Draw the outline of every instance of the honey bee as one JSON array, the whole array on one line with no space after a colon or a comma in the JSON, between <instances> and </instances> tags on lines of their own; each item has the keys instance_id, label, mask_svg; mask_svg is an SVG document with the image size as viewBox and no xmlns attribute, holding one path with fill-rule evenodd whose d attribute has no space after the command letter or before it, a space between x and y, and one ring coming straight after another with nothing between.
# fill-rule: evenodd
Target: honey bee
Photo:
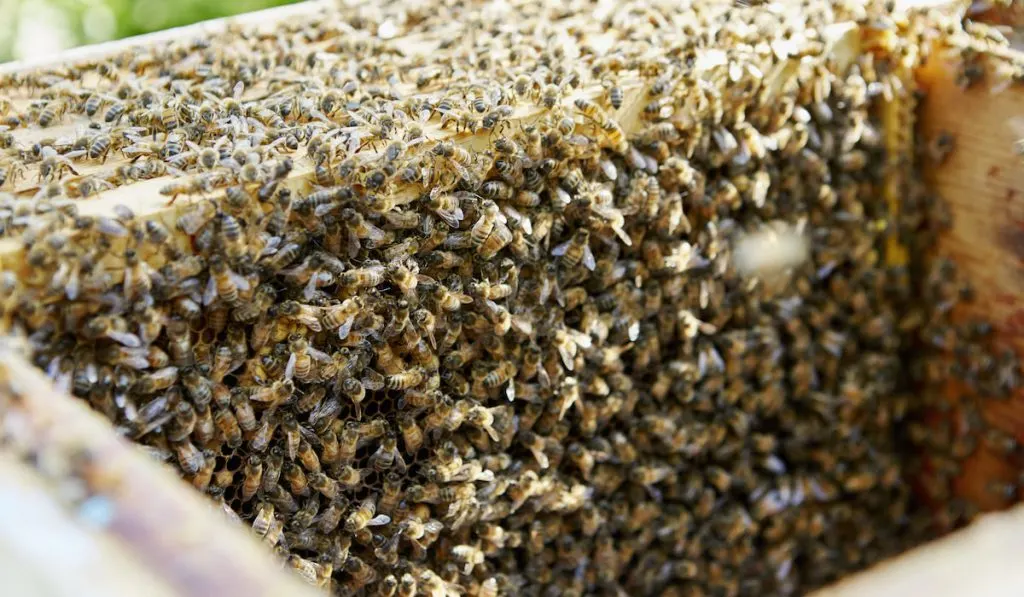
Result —
<instances>
[{"instance_id":1,"label":"honey bee","mask_svg":"<svg viewBox=\"0 0 1024 597\"><path fill-rule=\"evenodd\" d=\"M520 433L520 442L534 457L541 469L547 469L550 463L547 454L545 453L546 443L543 437L531 431Z\"/></svg>"},{"instance_id":2,"label":"honey bee","mask_svg":"<svg viewBox=\"0 0 1024 597\"><path fill-rule=\"evenodd\" d=\"M385 378L385 387L390 390L406 390L418 386L425 381L427 374L425 370L421 368L414 368Z\"/></svg>"},{"instance_id":3,"label":"honey bee","mask_svg":"<svg viewBox=\"0 0 1024 597\"><path fill-rule=\"evenodd\" d=\"M403 474L407 468L405 461L397 447L397 436L389 432L385 437L378 449L370 458L369 463L369 467L379 472L387 470L396 465L399 474Z\"/></svg>"},{"instance_id":4,"label":"honey bee","mask_svg":"<svg viewBox=\"0 0 1024 597\"><path fill-rule=\"evenodd\" d=\"M575 232L570 240L552 249L552 255L561 258L560 261L564 268L571 269L582 263L588 270L593 271L596 269L596 260L589 246L590 232L587 228L580 228Z\"/></svg>"},{"instance_id":5,"label":"honey bee","mask_svg":"<svg viewBox=\"0 0 1024 597\"><path fill-rule=\"evenodd\" d=\"M366 391L364 384L354 378L350 377L343 380L340 387L342 393L352 402L356 412L357 419L362 419L362 411L361 407L362 403L365 399Z\"/></svg>"},{"instance_id":6,"label":"honey bee","mask_svg":"<svg viewBox=\"0 0 1024 597\"><path fill-rule=\"evenodd\" d=\"M278 446L273 446L264 461L264 470L260 488L264 494L268 494L273 488L277 486L283 469L284 461L284 454Z\"/></svg>"},{"instance_id":7,"label":"honey bee","mask_svg":"<svg viewBox=\"0 0 1024 597\"><path fill-rule=\"evenodd\" d=\"M244 467L242 488L241 493L241 500L245 502L249 501L257 492L262 487L263 469L263 464L261 459L255 454L251 454L247 459Z\"/></svg>"},{"instance_id":8,"label":"honey bee","mask_svg":"<svg viewBox=\"0 0 1024 597\"><path fill-rule=\"evenodd\" d=\"M289 490L292 496L306 496L310 494L309 485L309 479L301 467L293 462L286 462L282 470L282 476L289 485Z\"/></svg>"},{"instance_id":9,"label":"honey bee","mask_svg":"<svg viewBox=\"0 0 1024 597\"><path fill-rule=\"evenodd\" d=\"M242 430L234 413L227 408L217 408L213 414L213 421L219 432L229 447L234 448L240 446L243 440Z\"/></svg>"},{"instance_id":10,"label":"honey bee","mask_svg":"<svg viewBox=\"0 0 1024 597\"><path fill-rule=\"evenodd\" d=\"M431 210L446 223L453 228L458 228L464 216L459 199L457 195L443 192L439 187L435 187L431 191L428 201L428 205Z\"/></svg>"},{"instance_id":11,"label":"honey bee","mask_svg":"<svg viewBox=\"0 0 1024 597\"><path fill-rule=\"evenodd\" d=\"M197 475L205 464L205 458L202 452L188 439L172 444L172 447L177 459L179 466L184 474L192 476Z\"/></svg>"},{"instance_id":12,"label":"honey bee","mask_svg":"<svg viewBox=\"0 0 1024 597\"><path fill-rule=\"evenodd\" d=\"M359 558L355 556L350 556L345 564L345 569L350 576L347 585L349 589L354 591L359 589L374 581L377 577L377 573L375 569L365 563Z\"/></svg>"},{"instance_id":13,"label":"honey bee","mask_svg":"<svg viewBox=\"0 0 1024 597\"><path fill-rule=\"evenodd\" d=\"M383 514L375 516L377 499L374 495L361 501L357 508L346 518L344 525L345 532L354 533L368 527L373 527L386 525L391 522L390 517Z\"/></svg>"},{"instance_id":14,"label":"honey bee","mask_svg":"<svg viewBox=\"0 0 1024 597\"><path fill-rule=\"evenodd\" d=\"M352 290L366 289L378 286L385 281L385 277L386 271L384 266L379 264L375 264L347 271L341 276L340 281L343 285Z\"/></svg>"},{"instance_id":15,"label":"honey bee","mask_svg":"<svg viewBox=\"0 0 1024 597\"><path fill-rule=\"evenodd\" d=\"M273 407L286 401L293 395L295 388L294 383L290 380L286 379L273 382L270 386L266 386L253 391L248 397L251 401L262 405L266 408Z\"/></svg>"},{"instance_id":16,"label":"honey bee","mask_svg":"<svg viewBox=\"0 0 1024 597\"><path fill-rule=\"evenodd\" d=\"M271 532L276 524L275 509L272 504L264 503L260 503L258 507L257 512L253 520L252 529L256 536L264 539L270 531Z\"/></svg>"}]
</instances>

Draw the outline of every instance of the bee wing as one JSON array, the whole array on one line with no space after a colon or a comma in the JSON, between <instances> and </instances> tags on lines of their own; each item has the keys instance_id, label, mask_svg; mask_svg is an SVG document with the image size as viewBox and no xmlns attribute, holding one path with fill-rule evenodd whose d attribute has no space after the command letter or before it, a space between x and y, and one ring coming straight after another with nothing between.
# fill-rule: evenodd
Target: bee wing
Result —
<instances>
[{"instance_id":1,"label":"bee wing","mask_svg":"<svg viewBox=\"0 0 1024 597\"><path fill-rule=\"evenodd\" d=\"M142 345L141 341L137 335L130 333L112 331L105 334L108 338L125 346L131 348L138 348Z\"/></svg>"},{"instance_id":2,"label":"bee wing","mask_svg":"<svg viewBox=\"0 0 1024 597\"><path fill-rule=\"evenodd\" d=\"M379 241L385 238L385 234L383 230L371 224L367 224L367 238L373 241Z\"/></svg>"},{"instance_id":3,"label":"bee wing","mask_svg":"<svg viewBox=\"0 0 1024 597\"><path fill-rule=\"evenodd\" d=\"M391 522L390 516L382 514L380 514L368 521L366 526L370 527L377 526L382 526L387 524Z\"/></svg>"},{"instance_id":4,"label":"bee wing","mask_svg":"<svg viewBox=\"0 0 1024 597\"><path fill-rule=\"evenodd\" d=\"M350 229L347 234L348 252L349 258L354 259L359 253L361 246L358 236Z\"/></svg>"},{"instance_id":5,"label":"bee wing","mask_svg":"<svg viewBox=\"0 0 1024 597\"><path fill-rule=\"evenodd\" d=\"M249 281L244 277L231 271L230 276L233 282L239 291L244 292L248 291L250 287Z\"/></svg>"},{"instance_id":6,"label":"bee wing","mask_svg":"<svg viewBox=\"0 0 1024 597\"><path fill-rule=\"evenodd\" d=\"M526 336L532 337L534 333L534 329L532 321L520 315L516 315L512 317L512 327L521 333Z\"/></svg>"},{"instance_id":7,"label":"bee wing","mask_svg":"<svg viewBox=\"0 0 1024 597\"><path fill-rule=\"evenodd\" d=\"M233 88L232 95L233 99L239 99L244 91L244 82L238 81Z\"/></svg>"},{"instance_id":8,"label":"bee wing","mask_svg":"<svg viewBox=\"0 0 1024 597\"><path fill-rule=\"evenodd\" d=\"M321 362L331 362L332 360L330 355L318 349L311 347L307 349L312 358Z\"/></svg>"},{"instance_id":9,"label":"bee wing","mask_svg":"<svg viewBox=\"0 0 1024 597\"><path fill-rule=\"evenodd\" d=\"M289 357L289 359L285 371L284 376L286 380L291 380L294 376L295 368L297 359L297 355L293 352Z\"/></svg>"},{"instance_id":10,"label":"bee wing","mask_svg":"<svg viewBox=\"0 0 1024 597\"><path fill-rule=\"evenodd\" d=\"M456 208L450 211L440 210L436 211L437 215L447 224L453 228L458 228L462 219L465 218L461 208Z\"/></svg>"},{"instance_id":11,"label":"bee wing","mask_svg":"<svg viewBox=\"0 0 1024 597\"><path fill-rule=\"evenodd\" d=\"M596 261L594 256L589 246L584 246L583 253L582 262L585 267L591 271L594 271L596 268Z\"/></svg>"},{"instance_id":12,"label":"bee wing","mask_svg":"<svg viewBox=\"0 0 1024 597\"><path fill-rule=\"evenodd\" d=\"M343 340L346 339L351 331L354 321L354 317L349 317L339 326L338 331L339 339Z\"/></svg>"},{"instance_id":13,"label":"bee wing","mask_svg":"<svg viewBox=\"0 0 1024 597\"><path fill-rule=\"evenodd\" d=\"M367 369L364 373L364 377L361 381L364 386L369 390L377 391L384 387L384 379L381 374L371 369Z\"/></svg>"},{"instance_id":14,"label":"bee wing","mask_svg":"<svg viewBox=\"0 0 1024 597\"><path fill-rule=\"evenodd\" d=\"M311 330L311 331L318 332L322 331L321 323L315 314L305 314L294 318ZM315 350L314 348L309 350Z\"/></svg>"},{"instance_id":15,"label":"bee wing","mask_svg":"<svg viewBox=\"0 0 1024 597\"><path fill-rule=\"evenodd\" d=\"M134 268L127 267L124 271L124 277L123 284L124 296L126 299L130 299L132 294L133 280L133 276Z\"/></svg>"},{"instance_id":16,"label":"bee wing","mask_svg":"<svg viewBox=\"0 0 1024 597\"><path fill-rule=\"evenodd\" d=\"M311 300L315 294L317 288L316 284L318 277L318 273L314 273L314 274L310 276L308 281L304 289L303 293L303 297L307 300Z\"/></svg>"},{"instance_id":17,"label":"bee wing","mask_svg":"<svg viewBox=\"0 0 1024 597\"><path fill-rule=\"evenodd\" d=\"M560 343L558 346L558 351L564 365L567 370L572 371L574 367L574 359L576 351L575 349L575 345L570 343Z\"/></svg>"},{"instance_id":18,"label":"bee wing","mask_svg":"<svg viewBox=\"0 0 1024 597\"><path fill-rule=\"evenodd\" d=\"M505 394L509 402L514 402L516 394L515 391L515 384L514 380L510 380L507 385L506 389ZM497 433L492 428L488 427L488 433L494 441L498 441Z\"/></svg>"},{"instance_id":19,"label":"bee wing","mask_svg":"<svg viewBox=\"0 0 1024 597\"><path fill-rule=\"evenodd\" d=\"M564 255L570 246L572 241L571 240L563 243L555 247L551 252L553 256L560 256Z\"/></svg>"}]
</instances>

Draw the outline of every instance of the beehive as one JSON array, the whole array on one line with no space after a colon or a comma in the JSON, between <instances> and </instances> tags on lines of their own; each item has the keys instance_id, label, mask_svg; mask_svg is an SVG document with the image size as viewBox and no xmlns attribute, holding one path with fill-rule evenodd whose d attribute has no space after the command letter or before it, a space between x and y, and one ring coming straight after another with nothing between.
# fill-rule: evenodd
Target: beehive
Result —
<instances>
[{"instance_id":1,"label":"beehive","mask_svg":"<svg viewBox=\"0 0 1024 597\"><path fill-rule=\"evenodd\" d=\"M967 523L979 506L991 509L1015 497L1016 480L972 465L1013 440L976 417L1016 388L1017 359L992 339L985 318L960 319L973 294L951 262L933 258L949 218L918 179L918 167L942 159L946 145L933 130L915 141L916 75L927 58L964 87L1013 88L1019 63L993 30L962 26L956 12L884 6L583 3L558 6L527 3L306 6L297 15L6 75L6 233L5 311L13 332L26 334L31 361L247 524L309 582L342 594L791 594L820 586ZM82 518L102 526L139 507L138 500L112 500L130 482L82 445L61 451L63 466L43 458L49 434L12 434L47 476L72 479L66 500ZM12 415L38 412L21 374L12 377ZM982 395L957 391L956 407L931 391L959 377ZM256 586L260 575L240 566L228 571ZM965 462L973 466L959 493L953 484Z\"/></svg>"}]
</instances>

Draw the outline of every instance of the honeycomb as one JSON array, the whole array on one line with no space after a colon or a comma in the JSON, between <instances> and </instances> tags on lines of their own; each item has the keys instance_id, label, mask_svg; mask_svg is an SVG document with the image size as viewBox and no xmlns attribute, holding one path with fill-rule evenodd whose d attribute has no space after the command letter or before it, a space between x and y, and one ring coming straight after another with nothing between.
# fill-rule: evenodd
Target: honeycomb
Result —
<instances>
[{"instance_id":1,"label":"honeycomb","mask_svg":"<svg viewBox=\"0 0 1024 597\"><path fill-rule=\"evenodd\" d=\"M950 309L972 297L951 262L926 259L947 220L942 205L911 175L894 184L888 172L913 161L911 70L941 17L931 14L895 15L888 6L809 1L788 6L725 2L432 2L331 5L270 27L238 25L208 36L7 76L3 82L3 229L25 247L25 272L3 274L4 311L31 342L34 363L252 531L308 582L340 595L786 595L804 593L962 525L976 512L949 489L967 449L931 422L940 404L920 387L967 374L994 400L1018 387L1017 359L990 343L985 322L952 322ZM844 23L861 23L862 51L840 52ZM965 59L966 85L986 79ZM1016 451L1016 443L991 431L991 443ZM141 213L157 191L168 207ZM976 417L978 404L962 403L963 418ZM959 30L970 43L983 43L979 33Z\"/></svg>"}]
</instances>

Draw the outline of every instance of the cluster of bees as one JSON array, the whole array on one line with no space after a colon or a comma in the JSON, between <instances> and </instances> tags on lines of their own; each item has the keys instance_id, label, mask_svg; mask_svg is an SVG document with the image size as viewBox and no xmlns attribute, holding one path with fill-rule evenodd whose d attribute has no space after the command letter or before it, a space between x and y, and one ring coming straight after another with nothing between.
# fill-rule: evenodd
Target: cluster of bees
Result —
<instances>
[{"instance_id":1,"label":"cluster of bees","mask_svg":"<svg viewBox=\"0 0 1024 597\"><path fill-rule=\"evenodd\" d=\"M53 69L8 75L2 82L4 185L0 216L26 247L27 272L0 280L1 307L31 340L36 364L252 530L308 581L342 595L734 595L803 593L969 521L972 509L948 494L961 453L923 464L915 449L948 450L920 415L937 406L913 390L964 371L998 397L1017 387L1016 359L975 355L991 353L984 325L956 328L948 318L953 305L970 298L947 262L926 266L921 260L943 224L941 205L911 182L897 218L881 198L887 154L877 109L902 94L895 62L914 41L913 25L889 20L885 7L807 1L795 12L722 3L437 2L332 7L271 29L248 27ZM178 211L137 215L130 201L101 216L88 213L89 199L150 178ZM872 23L885 41L839 65L819 32L846 18ZM941 468L928 495L945 506L938 522L911 492L911 479L925 467ZM895 240L911 248L912 264L887 263L885 246ZM63 125L74 134L42 136Z\"/></svg>"}]
</instances>

